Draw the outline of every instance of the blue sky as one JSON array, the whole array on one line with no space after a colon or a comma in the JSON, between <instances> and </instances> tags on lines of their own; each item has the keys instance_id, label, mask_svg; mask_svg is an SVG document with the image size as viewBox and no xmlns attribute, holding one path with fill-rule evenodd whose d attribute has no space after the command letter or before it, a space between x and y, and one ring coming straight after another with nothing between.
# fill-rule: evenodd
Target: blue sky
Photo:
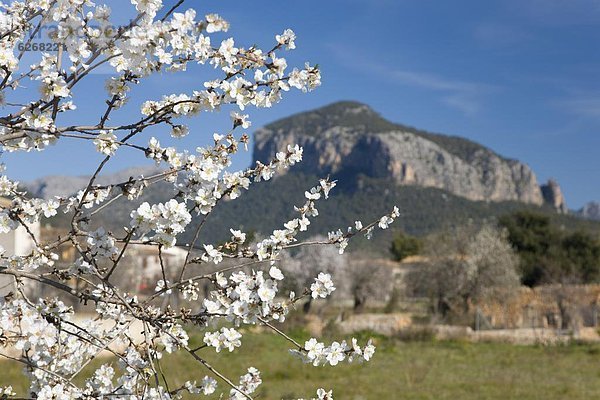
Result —
<instances>
[{"instance_id":1,"label":"blue sky","mask_svg":"<svg viewBox=\"0 0 600 400\"><path fill-rule=\"evenodd\" d=\"M323 87L310 94L293 93L271 110L249 110L254 128L285 116L340 100L357 100L368 104L390 120L432 131L463 136L479 142L508 157L519 159L532 167L541 183L552 176L559 181L570 208L580 208L586 201L600 199L600 0L506 0L502 1L346 0L288 2L271 0L249 2L240 0L228 1L205 0L201 2L191 1L199 13L218 12L233 24L229 33L247 46L255 43L266 48L273 43L273 35L290 26L298 34L297 50L288 54L289 63L299 65L308 60L321 66L323 71ZM63 142L40 154L4 155L10 176L23 180L50 174L88 174L101 158L79 142ZM136 88L129 109L116 119L136 111L143 98L158 98L162 94L191 91L206 79L217 76L213 70L192 68L187 74L159 76ZM200 116L192 125L192 133L177 145L190 148L207 143L213 132L224 129L229 123L227 114ZM103 85L106 75L97 74L74 94L83 120L104 100L104 96L89 95ZM126 166L148 163L135 153L124 151L108 165L107 171L116 171ZM123 1L112 0L113 5L124 19L130 9ZM235 166L241 168L248 165L252 154L239 154ZM152 133L163 137L168 134L159 130Z\"/></svg>"}]
</instances>

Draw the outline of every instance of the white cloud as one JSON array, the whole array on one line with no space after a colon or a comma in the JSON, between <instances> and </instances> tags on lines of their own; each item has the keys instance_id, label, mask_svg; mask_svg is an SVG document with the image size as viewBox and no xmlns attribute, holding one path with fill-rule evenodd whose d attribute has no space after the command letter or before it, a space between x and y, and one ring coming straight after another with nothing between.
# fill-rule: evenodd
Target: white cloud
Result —
<instances>
[{"instance_id":1,"label":"white cloud","mask_svg":"<svg viewBox=\"0 0 600 400\"><path fill-rule=\"evenodd\" d=\"M396 83L430 90L439 93L439 100L448 106L457 109L466 115L475 115L480 109L484 95L490 92L495 88L490 85L451 79L435 74L423 72L410 71L399 69L386 69L387 75ZM375 70L379 69L378 73L385 73L379 66L374 66Z\"/></svg>"},{"instance_id":2,"label":"white cloud","mask_svg":"<svg viewBox=\"0 0 600 400\"><path fill-rule=\"evenodd\" d=\"M466 115L471 116L479 112L486 96L498 90L498 87L490 84L454 79L435 73L405 69L380 63L365 61L365 55L343 45L333 44L328 46L332 52L344 65L348 65L373 78L382 77L389 83L420 88L434 93L438 101L447 106L457 110Z\"/></svg>"},{"instance_id":3,"label":"white cloud","mask_svg":"<svg viewBox=\"0 0 600 400\"><path fill-rule=\"evenodd\" d=\"M563 109L569 113L572 114L583 117L600 118L600 93L596 94L591 94L576 96L555 102L555 105L559 108Z\"/></svg>"}]
</instances>

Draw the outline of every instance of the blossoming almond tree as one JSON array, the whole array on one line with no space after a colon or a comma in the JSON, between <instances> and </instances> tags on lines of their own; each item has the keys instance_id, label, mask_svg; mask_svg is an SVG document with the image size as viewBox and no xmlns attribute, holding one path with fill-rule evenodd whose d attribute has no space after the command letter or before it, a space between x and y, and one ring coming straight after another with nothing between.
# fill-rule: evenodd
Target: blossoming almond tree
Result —
<instances>
[{"instance_id":1,"label":"blossoming almond tree","mask_svg":"<svg viewBox=\"0 0 600 400\"><path fill-rule=\"evenodd\" d=\"M24 226L36 247L26 256L0 255L0 274L15 278L15 292L0 300L0 354L22 363L30 381L31 399L175 399L187 393L200 396L214 393L220 380L229 399L249 399L261 383L260 372L251 366L241 378L228 378L205 361L204 352L234 351L244 343L239 326L262 324L290 341L293 355L314 366L369 360L375 351L372 343L360 344L355 340L323 344L314 338L299 344L274 324L283 321L291 307L308 297L327 298L336 288L329 274L319 273L303 293L279 293L278 286L284 277L277 264L280 251L303 245L333 245L343 252L350 238L360 233L370 237L375 228L385 229L398 215L397 209L370 224L360 224L330 233L327 239L309 243L295 239L318 214L317 202L327 198L335 182L324 178L305 192L306 202L294 208L298 215L256 245L247 245L245 233L233 229L231 239L224 244L197 243L203 222L221 200L238 198L251 183L269 180L277 171L301 162L302 148L290 145L269 162L236 172L229 171L232 156L248 143L249 116L242 113L250 107L272 107L289 90L311 91L320 85L320 69L309 64L289 71L281 52L295 49L295 33L288 29L276 36L272 47L265 50L256 47L242 48L232 38L216 41L215 34L228 31L229 23L215 13L199 17L193 9L183 10L185 0L179 0L171 7L163 7L162 0L130 0L135 16L125 27L113 28L110 8L87 0L25 0L0 5L0 93L4 102L0 119L0 142L5 152L41 151L61 141L80 141L82 146L94 146L104 157L87 184L76 195L45 200L31 197L4 173L0 178L0 195L10 199L11 205L0 209L0 233L6 233ZM130 245L156 246L162 264L162 250L172 247L193 219L199 220L184 263L175 271L163 271L154 294L142 299L120 287L114 277ZM215 76L188 93L172 94L142 103L140 114L124 124L111 124L138 83L161 71L183 72L192 64L206 65ZM214 134L212 145L190 152L162 146L159 138L142 139L140 134L153 127L179 139L191 132L181 119L219 110L226 105L233 106L230 131ZM96 214L119 198L136 199L149 186L161 181L171 182L177 194L163 204L144 203L131 211L131 223L119 233L90 228ZM164 168L157 174L101 186L95 181L116 152L125 147L138 151ZM74 88L100 66L113 72L106 82L106 106L95 115L80 115L83 124L65 124L66 115L77 114ZM186 352L206 370L206 377L176 387L161 374L160 361L163 353ZM44 217L50 217L63 212L71 218L68 234L43 242L28 226ZM53 23L52 43L31 66L22 62L36 34ZM84 320L76 319L66 299L94 304L95 315ZM25 288L32 283L51 287L62 294L55 298L33 298ZM77 260L66 268L55 265L59 246L73 246ZM77 378L105 350L118 361L102 364L80 384ZM188 302L178 310L160 306L158 298L177 291ZM194 326L204 329L204 346L191 348L186 330ZM201 273L203 264L220 264L225 259L238 261L213 273ZM134 323L142 323L144 340L135 340L127 329ZM26 86L40 91L25 91L28 101L17 103L7 101ZM212 288L205 299L199 297L199 284L208 281ZM14 396L11 386L0 388L0 399ZM332 392L318 388L316 398L332 399ZM8 348L20 350L20 357L9 356ZM114 350L114 343L126 344L123 351ZM258 268L267 262L268 270Z\"/></svg>"}]
</instances>

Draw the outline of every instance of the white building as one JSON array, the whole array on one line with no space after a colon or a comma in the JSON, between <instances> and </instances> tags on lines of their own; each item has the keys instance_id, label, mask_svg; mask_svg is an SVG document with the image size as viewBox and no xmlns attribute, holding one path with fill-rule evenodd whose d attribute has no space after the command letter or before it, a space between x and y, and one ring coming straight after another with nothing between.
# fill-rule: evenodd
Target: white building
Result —
<instances>
[{"instance_id":1,"label":"white building","mask_svg":"<svg viewBox=\"0 0 600 400\"><path fill-rule=\"evenodd\" d=\"M23 256L31 253L35 246L35 243L28 232L23 226L19 226L17 229L10 232L0 234L0 246L3 248L5 256L12 256L14 255ZM14 290L15 279L11 276L3 275L0 274L0 296L4 296ZM39 238L40 232L40 222L28 225L28 227L31 232L37 238ZM11 201L5 198L0 198L0 207L10 207Z\"/></svg>"},{"instance_id":2,"label":"white building","mask_svg":"<svg viewBox=\"0 0 600 400\"><path fill-rule=\"evenodd\" d=\"M177 277L183 266L187 255L187 249L176 247L168 248L162 250L162 254L163 266L161 264L157 247L137 244L130 244L125 254L120 271L125 271L131 284L128 290L140 294L149 294L153 293L158 281L163 279L163 267L167 280L172 280Z\"/></svg>"}]
</instances>

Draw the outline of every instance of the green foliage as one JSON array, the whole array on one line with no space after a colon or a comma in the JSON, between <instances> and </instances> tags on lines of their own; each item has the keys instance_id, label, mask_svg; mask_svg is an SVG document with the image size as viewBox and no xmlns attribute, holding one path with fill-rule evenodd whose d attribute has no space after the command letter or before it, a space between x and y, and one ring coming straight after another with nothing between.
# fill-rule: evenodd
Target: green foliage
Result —
<instances>
[{"instance_id":1,"label":"green foliage","mask_svg":"<svg viewBox=\"0 0 600 400\"><path fill-rule=\"evenodd\" d=\"M394 260L401 261L407 257L419 254L423 246L422 242L419 238L412 236L406 234L402 232L398 232L394 237L390 249Z\"/></svg>"},{"instance_id":2,"label":"green foliage","mask_svg":"<svg viewBox=\"0 0 600 400\"><path fill-rule=\"evenodd\" d=\"M562 240L561 245L564 256L565 265L572 271L576 272L581 278L582 282L598 282L600 277L600 244L597 238L586 232L578 231L565 236Z\"/></svg>"},{"instance_id":3,"label":"green foliage","mask_svg":"<svg viewBox=\"0 0 600 400\"><path fill-rule=\"evenodd\" d=\"M498 223L507 228L509 234L508 238L520 257L522 278L523 283L529 286L545 283L585 283L598 282L600 278L600 243L597 239L597 235L580 229L573 231L569 231L560 228L553 222L549 216L529 211L521 211L501 217Z\"/></svg>"},{"instance_id":4,"label":"green foliage","mask_svg":"<svg viewBox=\"0 0 600 400\"><path fill-rule=\"evenodd\" d=\"M524 211L520 211L513 214L499 218L500 225L505 227L508 231L508 239L517 252L521 260L520 266L521 270L522 281L525 285L532 286L542 282L548 279L546 254L558 243L558 232L554 230L551 226L549 217L538 213Z\"/></svg>"}]
</instances>

